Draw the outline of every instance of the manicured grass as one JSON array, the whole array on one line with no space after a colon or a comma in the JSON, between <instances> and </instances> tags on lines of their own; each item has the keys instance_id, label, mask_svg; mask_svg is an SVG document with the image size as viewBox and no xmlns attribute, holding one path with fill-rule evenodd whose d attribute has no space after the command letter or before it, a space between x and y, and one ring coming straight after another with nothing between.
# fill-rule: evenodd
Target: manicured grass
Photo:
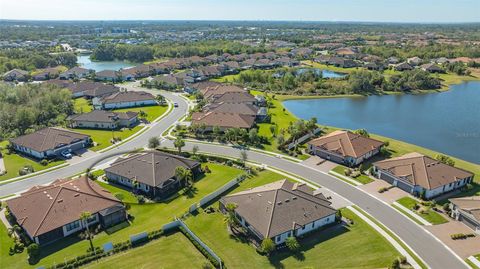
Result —
<instances>
[{"instance_id":1,"label":"manicured grass","mask_svg":"<svg viewBox=\"0 0 480 269\"><path fill-rule=\"evenodd\" d=\"M417 219L413 217L409 214L405 210L394 204L390 205L399 211L404 215L415 222L416 223L420 225L425 225Z\"/></svg>"},{"instance_id":2,"label":"manicured grass","mask_svg":"<svg viewBox=\"0 0 480 269\"><path fill-rule=\"evenodd\" d=\"M53 161L49 162L45 167L35 160L17 154L11 153L13 154L7 154L7 150L3 149L2 151L4 164L7 171L7 174L0 176L0 181L6 180L20 176L18 171L26 165L31 165L36 173L37 172L43 170L65 163L65 161L61 160ZM4 149L7 144L7 141L0 142L0 146Z\"/></svg>"},{"instance_id":3,"label":"manicured grass","mask_svg":"<svg viewBox=\"0 0 480 269\"><path fill-rule=\"evenodd\" d=\"M426 212L422 214L422 213L415 211L415 213L427 221L435 225L444 223L448 222L443 216L436 212L431 209L425 209ZM412 209L415 205L416 204L421 204L414 199L407 196L407 197L400 198L400 199L396 201L403 206L409 209Z\"/></svg>"},{"instance_id":4,"label":"manicured grass","mask_svg":"<svg viewBox=\"0 0 480 269\"><path fill-rule=\"evenodd\" d=\"M207 174L196 182L192 191L186 194L181 191L176 196L166 202L139 204L130 196L124 196L131 201L129 212L134 218L130 225L109 235L104 230L95 236L94 241L94 246L100 246L108 242L114 243L128 240L129 236L143 232L160 229L163 225L173 220L175 216L179 217L185 213L192 204L197 203L200 199L224 185L226 183L242 173L242 171L238 169L218 164L209 163L207 164L212 173ZM43 247L41 251L42 258L39 263L33 266L35 268L41 265L48 266L77 256L85 253L89 246L88 240L80 240L77 236L73 235L55 243ZM2 269L8 268L29 267L25 259L22 260L8 255L8 247L4 253L2 245L2 252L0 256L5 263L10 266L0 266ZM113 193L122 192L122 189L110 186L109 190ZM179 250L171 250L175 252Z\"/></svg>"},{"instance_id":5,"label":"manicured grass","mask_svg":"<svg viewBox=\"0 0 480 269\"><path fill-rule=\"evenodd\" d=\"M257 253L254 247L230 236L227 230L222 214L218 212L209 214L203 213L191 218L187 219L186 223L198 236L222 258L227 268L386 268L399 254L388 241L357 216L347 209L342 209L342 215L353 220L355 224L345 227L338 225L322 231L317 232L299 241L301 245L301 254L293 255L286 251L279 252L268 258Z\"/></svg>"},{"instance_id":6,"label":"manicured grass","mask_svg":"<svg viewBox=\"0 0 480 269\"><path fill-rule=\"evenodd\" d=\"M146 119L147 121L151 122L162 115L167 111L168 107L167 105L159 105L157 106L151 106L137 107L118 109L117 109L113 111L120 112L124 112L131 111L138 112L143 111L147 114Z\"/></svg>"},{"instance_id":7,"label":"manicured grass","mask_svg":"<svg viewBox=\"0 0 480 269\"><path fill-rule=\"evenodd\" d=\"M131 129L123 128L125 129L112 131L112 130L87 129L78 129L80 128L70 129L72 131L88 135L90 135L92 139L96 144L96 146L91 147L90 150L97 151L106 148L112 145L111 141L113 137L120 138L124 140L139 131L144 127L140 126L136 126Z\"/></svg>"},{"instance_id":8,"label":"manicured grass","mask_svg":"<svg viewBox=\"0 0 480 269\"><path fill-rule=\"evenodd\" d=\"M195 247L181 232L176 233L159 239L142 246L102 259L97 262L91 263L84 268L96 269L97 268L113 268L117 269L144 268L144 269L151 268L202 268L203 264L210 263Z\"/></svg>"},{"instance_id":9,"label":"manicured grass","mask_svg":"<svg viewBox=\"0 0 480 269\"><path fill-rule=\"evenodd\" d=\"M93 109L92 105L90 105L88 100L84 98L77 98L75 99L74 100L74 110L76 114L86 113L92 111Z\"/></svg>"},{"instance_id":10,"label":"manicured grass","mask_svg":"<svg viewBox=\"0 0 480 269\"><path fill-rule=\"evenodd\" d=\"M479 267L477 266L472 262L468 259L465 259L465 261L471 268L475 269L479 269Z\"/></svg>"},{"instance_id":11,"label":"manicured grass","mask_svg":"<svg viewBox=\"0 0 480 269\"><path fill-rule=\"evenodd\" d=\"M12 256L9 255L9 248L14 246L13 239L8 236L7 229L1 221L0 223L0 268L22 268L27 267L28 263L27 260L28 256L25 249L23 253L16 254Z\"/></svg>"},{"instance_id":12,"label":"manicured grass","mask_svg":"<svg viewBox=\"0 0 480 269\"><path fill-rule=\"evenodd\" d=\"M404 243L394 234L382 224L377 220L365 212L357 206L353 204L353 206L356 210L361 212L363 215L376 224L395 240L399 244L408 252L422 269L426 269L427 267L411 249Z\"/></svg>"},{"instance_id":13,"label":"manicured grass","mask_svg":"<svg viewBox=\"0 0 480 269\"><path fill-rule=\"evenodd\" d=\"M372 182L375 181L371 178L363 174L361 174L361 175L355 178L348 176L350 178L363 184L367 184ZM346 176L345 171L346 167L342 165L339 165L332 169L332 171L333 171L345 176Z\"/></svg>"}]
</instances>

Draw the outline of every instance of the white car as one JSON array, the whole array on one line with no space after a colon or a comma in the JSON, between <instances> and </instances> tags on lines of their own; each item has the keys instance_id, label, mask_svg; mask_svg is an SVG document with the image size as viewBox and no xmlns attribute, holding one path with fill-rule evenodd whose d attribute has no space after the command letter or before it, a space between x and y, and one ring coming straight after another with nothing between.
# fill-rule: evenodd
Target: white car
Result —
<instances>
[{"instance_id":1,"label":"white car","mask_svg":"<svg viewBox=\"0 0 480 269\"><path fill-rule=\"evenodd\" d=\"M72 158L72 154L71 154L70 150L64 150L66 151L62 151L61 154L62 156L68 159L71 159Z\"/></svg>"}]
</instances>

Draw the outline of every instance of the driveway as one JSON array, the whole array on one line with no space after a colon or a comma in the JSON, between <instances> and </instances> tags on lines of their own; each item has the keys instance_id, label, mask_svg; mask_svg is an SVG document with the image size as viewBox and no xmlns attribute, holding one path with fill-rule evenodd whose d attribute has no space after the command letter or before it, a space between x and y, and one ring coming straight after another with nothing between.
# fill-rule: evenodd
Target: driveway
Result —
<instances>
[{"instance_id":1,"label":"driveway","mask_svg":"<svg viewBox=\"0 0 480 269\"><path fill-rule=\"evenodd\" d=\"M70 159L67 159L66 162L71 165L72 164L80 163L86 159L99 155L99 153L86 149L81 149L83 150L78 150L73 152L72 155L74 156Z\"/></svg>"},{"instance_id":2,"label":"driveway","mask_svg":"<svg viewBox=\"0 0 480 269\"><path fill-rule=\"evenodd\" d=\"M477 237L456 240L452 240L450 236L452 234L458 233L462 233L466 234L473 233L473 230L469 228L461 222L453 220L451 220L447 223L438 225L426 226L424 227L428 230L449 247L462 258L465 259L472 255L480 254L480 235L475 236Z\"/></svg>"},{"instance_id":3,"label":"driveway","mask_svg":"<svg viewBox=\"0 0 480 269\"><path fill-rule=\"evenodd\" d=\"M331 206L336 209L338 209L353 205L352 203L341 196L335 193L328 189L324 188L320 188L316 190L315 189L314 194L321 193L332 203Z\"/></svg>"},{"instance_id":4,"label":"driveway","mask_svg":"<svg viewBox=\"0 0 480 269\"><path fill-rule=\"evenodd\" d=\"M311 168L327 173L335 167L339 165L335 163L321 158L317 156L313 156L301 162L301 164L305 165Z\"/></svg>"},{"instance_id":5,"label":"driveway","mask_svg":"<svg viewBox=\"0 0 480 269\"><path fill-rule=\"evenodd\" d=\"M389 204L391 204L397 200L401 198L409 195L410 194L396 187L392 188L385 192L381 193L378 192L379 189L385 187L390 187L391 185L385 181L376 179L373 182L363 185L357 187L388 203Z\"/></svg>"}]
</instances>

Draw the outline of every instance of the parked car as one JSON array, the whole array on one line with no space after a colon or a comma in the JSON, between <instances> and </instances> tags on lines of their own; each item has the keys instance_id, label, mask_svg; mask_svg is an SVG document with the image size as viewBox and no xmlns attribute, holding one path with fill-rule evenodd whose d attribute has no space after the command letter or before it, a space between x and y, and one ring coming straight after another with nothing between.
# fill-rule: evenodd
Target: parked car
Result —
<instances>
[{"instance_id":1,"label":"parked car","mask_svg":"<svg viewBox=\"0 0 480 269\"><path fill-rule=\"evenodd\" d=\"M175 102L174 105L174 107L178 107L178 103Z\"/></svg>"},{"instance_id":2,"label":"parked car","mask_svg":"<svg viewBox=\"0 0 480 269\"><path fill-rule=\"evenodd\" d=\"M62 151L61 154L64 158L70 159L72 158L72 154L71 154L70 150L64 150L66 151Z\"/></svg>"}]
</instances>

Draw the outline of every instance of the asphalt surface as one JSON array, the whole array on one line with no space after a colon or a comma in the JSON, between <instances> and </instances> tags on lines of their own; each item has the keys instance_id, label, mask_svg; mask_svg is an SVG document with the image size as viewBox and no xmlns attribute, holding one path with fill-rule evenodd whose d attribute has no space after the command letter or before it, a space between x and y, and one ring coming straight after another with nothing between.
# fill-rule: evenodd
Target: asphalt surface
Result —
<instances>
[{"instance_id":1,"label":"asphalt surface","mask_svg":"<svg viewBox=\"0 0 480 269\"><path fill-rule=\"evenodd\" d=\"M416 252L431 268L447 269L462 268L468 268L460 259L447 249L445 245L424 229L382 202L353 186L333 177L319 172L311 168L277 157L253 151L248 151L248 160L274 167L289 173L294 174L314 182L346 198L371 215L391 230ZM172 112L151 128L137 137L114 149L79 163L30 178L0 186L0 197L23 191L35 185L46 184L58 178L65 178L84 171L99 161L105 162L113 158L105 158L108 156L143 147L148 143L148 139L153 136L159 136L186 113L188 108L185 99L170 93L163 93L166 98L179 104L179 108L174 108ZM185 149L190 150L194 145L198 146L200 152L205 152L239 158L240 150L232 147L213 144L195 143L187 142ZM172 141L164 141L161 146L173 147ZM358 245L358 248L367 247Z\"/></svg>"}]
</instances>

